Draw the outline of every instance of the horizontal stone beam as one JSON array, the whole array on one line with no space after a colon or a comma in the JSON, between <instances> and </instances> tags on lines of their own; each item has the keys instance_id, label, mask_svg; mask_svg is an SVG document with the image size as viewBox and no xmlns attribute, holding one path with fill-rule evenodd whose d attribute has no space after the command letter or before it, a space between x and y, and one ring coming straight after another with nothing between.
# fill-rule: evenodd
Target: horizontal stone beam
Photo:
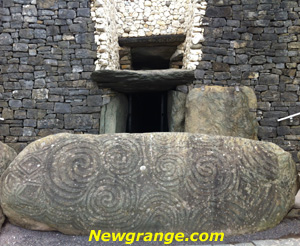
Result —
<instances>
[{"instance_id":1,"label":"horizontal stone beam","mask_svg":"<svg viewBox=\"0 0 300 246\"><path fill-rule=\"evenodd\" d=\"M158 46L166 45L168 46L173 45L171 46L176 46L184 42L186 37L185 35L156 35L158 36L144 37L139 37L123 38L119 38L119 45L122 46L133 47Z\"/></svg>"},{"instance_id":2,"label":"horizontal stone beam","mask_svg":"<svg viewBox=\"0 0 300 246\"><path fill-rule=\"evenodd\" d=\"M178 85L188 84L194 81L194 70L172 69L165 69L163 70L99 70L92 73L91 77L94 82L97 82L99 88L109 88L119 92L129 93L136 92L159 91L165 91L170 90L174 88Z\"/></svg>"}]
</instances>

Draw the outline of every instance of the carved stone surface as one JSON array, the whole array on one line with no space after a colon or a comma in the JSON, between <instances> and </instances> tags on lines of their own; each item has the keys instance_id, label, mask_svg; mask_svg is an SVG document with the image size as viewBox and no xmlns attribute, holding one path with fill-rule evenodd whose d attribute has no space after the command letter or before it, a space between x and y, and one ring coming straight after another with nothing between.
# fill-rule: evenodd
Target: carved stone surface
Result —
<instances>
[{"instance_id":1,"label":"carved stone surface","mask_svg":"<svg viewBox=\"0 0 300 246\"><path fill-rule=\"evenodd\" d=\"M12 148L5 144L1 142L0 143L0 176L2 175L5 170L6 170L10 163L14 160L17 155L16 151ZM5 219L1 207L0 208L0 229Z\"/></svg>"},{"instance_id":2,"label":"carved stone surface","mask_svg":"<svg viewBox=\"0 0 300 246\"><path fill-rule=\"evenodd\" d=\"M169 91L168 94L168 122L169 132L184 132L185 107L186 99L187 95L186 94L179 91Z\"/></svg>"},{"instance_id":3,"label":"carved stone surface","mask_svg":"<svg viewBox=\"0 0 300 246\"><path fill-rule=\"evenodd\" d=\"M213 135L219 135L239 137L253 139L257 139L258 124L256 118L257 100L254 91L248 87L240 87L238 91L233 87L209 86L205 86L205 89L197 88L190 91L188 95L186 105L185 128L185 132L198 133Z\"/></svg>"},{"instance_id":4,"label":"carved stone surface","mask_svg":"<svg viewBox=\"0 0 300 246\"><path fill-rule=\"evenodd\" d=\"M160 70L100 70L93 72L91 76L92 80L98 83L99 88L110 88L116 91L121 92L130 93L135 92L166 91L172 89L178 85L184 85L182 84L192 83L194 79L194 71L189 70L177 69L164 69Z\"/></svg>"},{"instance_id":5,"label":"carved stone surface","mask_svg":"<svg viewBox=\"0 0 300 246\"><path fill-rule=\"evenodd\" d=\"M83 135L59 134L46 137L31 144L24 149L5 172L1 179L1 202L4 212L12 223L26 228L42 230L57 230L67 234L89 234L90 229L100 229L104 231L131 231L184 232L188 234L194 232L224 231L225 236L260 231L274 226L279 223L293 205L297 187L297 176L295 164L292 160L291 155L272 143L261 142L240 138L183 133L151 133L145 134Z\"/></svg>"}]
</instances>

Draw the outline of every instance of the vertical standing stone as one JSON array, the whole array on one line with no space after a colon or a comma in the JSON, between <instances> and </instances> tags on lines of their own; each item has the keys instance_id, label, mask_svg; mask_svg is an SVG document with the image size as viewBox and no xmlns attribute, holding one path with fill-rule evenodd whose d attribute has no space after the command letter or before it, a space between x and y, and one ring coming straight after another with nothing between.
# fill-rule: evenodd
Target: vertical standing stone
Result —
<instances>
[{"instance_id":1,"label":"vertical standing stone","mask_svg":"<svg viewBox=\"0 0 300 246\"><path fill-rule=\"evenodd\" d=\"M184 132L184 126L185 112L186 94L178 91L169 91L168 96L168 127L170 132Z\"/></svg>"},{"instance_id":2,"label":"vertical standing stone","mask_svg":"<svg viewBox=\"0 0 300 246\"><path fill-rule=\"evenodd\" d=\"M242 87L237 90L233 87L206 86L204 90L200 89L201 88L194 89L188 94L186 106L185 131L188 132L215 135L220 135L240 137L253 139L257 139L258 124L257 124L255 111L257 106L256 97L253 90L247 87Z\"/></svg>"},{"instance_id":3,"label":"vertical standing stone","mask_svg":"<svg viewBox=\"0 0 300 246\"><path fill-rule=\"evenodd\" d=\"M114 97L112 97L110 103L104 106L101 111L100 130L100 134L109 133L121 133L126 131L126 127L128 112L128 102L127 97L123 94L118 94Z\"/></svg>"}]
</instances>

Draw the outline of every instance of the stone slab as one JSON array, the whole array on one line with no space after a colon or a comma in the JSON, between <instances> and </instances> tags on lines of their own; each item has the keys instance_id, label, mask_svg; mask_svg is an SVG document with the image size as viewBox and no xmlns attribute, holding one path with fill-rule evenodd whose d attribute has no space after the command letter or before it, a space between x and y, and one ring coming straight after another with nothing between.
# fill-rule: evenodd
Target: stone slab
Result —
<instances>
[{"instance_id":1,"label":"stone slab","mask_svg":"<svg viewBox=\"0 0 300 246\"><path fill-rule=\"evenodd\" d=\"M91 229L106 231L181 232L188 234L195 232L224 232L226 236L255 232L276 226L293 206L295 195L298 187L296 167L291 155L272 143L262 142L239 138L182 133L151 133L147 134L119 134L87 135L57 134L33 142L22 151L4 173L1 179L1 206L11 223L33 230L57 230L67 234L89 234Z\"/></svg>"},{"instance_id":2,"label":"stone slab","mask_svg":"<svg viewBox=\"0 0 300 246\"><path fill-rule=\"evenodd\" d=\"M112 97L111 96L110 102L102 107L101 111L100 126L100 134L111 133L119 133L126 132L127 119L128 113L128 101L126 96L122 94L118 94Z\"/></svg>"},{"instance_id":3,"label":"stone slab","mask_svg":"<svg viewBox=\"0 0 300 246\"><path fill-rule=\"evenodd\" d=\"M120 46L133 47L140 47L151 46L149 47L165 45L166 46L175 46L179 45L185 41L186 37L186 36L181 34L179 35L154 35L150 37L149 36L145 37L137 37L123 38L119 38L119 44Z\"/></svg>"},{"instance_id":4,"label":"stone slab","mask_svg":"<svg viewBox=\"0 0 300 246\"><path fill-rule=\"evenodd\" d=\"M168 104L167 102L168 108L168 124L169 132L184 132L185 109L185 106L187 94L177 91L169 91L168 94Z\"/></svg>"},{"instance_id":5,"label":"stone slab","mask_svg":"<svg viewBox=\"0 0 300 246\"><path fill-rule=\"evenodd\" d=\"M138 92L165 91L173 89L178 85L181 85L191 83L194 81L194 72L190 70L176 69L164 69L160 70L99 70L92 73L91 77L94 82L97 82L99 88L110 88L116 91L128 93Z\"/></svg>"},{"instance_id":6,"label":"stone slab","mask_svg":"<svg viewBox=\"0 0 300 246\"><path fill-rule=\"evenodd\" d=\"M189 92L186 103L185 128L185 132L200 133L204 134L217 135L232 136L253 139L257 139L258 125L256 118L256 113L257 103L254 91L248 87L240 87L238 91L233 87L209 86L205 86L204 90L201 88L195 88Z\"/></svg>"}]
</instances>

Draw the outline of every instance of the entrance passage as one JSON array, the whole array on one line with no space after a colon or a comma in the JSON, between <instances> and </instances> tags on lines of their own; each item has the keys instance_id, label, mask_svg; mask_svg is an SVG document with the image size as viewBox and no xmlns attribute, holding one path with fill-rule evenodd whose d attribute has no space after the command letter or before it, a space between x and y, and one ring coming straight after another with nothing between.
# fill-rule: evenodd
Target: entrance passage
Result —
<instances>
[{"instance_id":1,"label":"entrance passage","mask_svg":"<svg viewBox=\"0 0 300 246\"><path fill-rule=\"evenodd\" d=\"M157 47L143 47L131 48L132 65L132 69L137 70L141 70L162 69L169 69L170 67L171 57L175 52L177 48L176 46L161 46Z\"/></svg>"},{"instance_id":2,"label":"entrance passage","mask_svg":"<svg viewBox=\"0 0 300 246\"><path fill-rule=\"evenodd\" d=\"M168 132L167 111L167 92L156 92L154 93L136 93L128 95L128 104L129 106L128 111L127 132L130 133L158 132Z\"/></svg>"}]
</instances>

